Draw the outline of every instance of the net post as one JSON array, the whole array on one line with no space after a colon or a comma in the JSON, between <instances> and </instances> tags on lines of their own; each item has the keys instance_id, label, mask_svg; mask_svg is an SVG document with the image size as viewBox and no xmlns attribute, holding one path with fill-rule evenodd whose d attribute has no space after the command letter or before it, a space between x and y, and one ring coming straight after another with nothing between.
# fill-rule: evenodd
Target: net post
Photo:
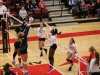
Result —
<instances>
[{"instance_id":1,"label":"net post","mask_svg":"<svg viewBox=\"0 0 100 75\"><path fill-rule=\"evenodd\" d=\"M7 27L6 26L6 22L4 18L2 20L2 35L3 47L3 53L8 53L8 45L7 36L8 36L6 31L5 31Z\"/></svg>"}]
</instances>

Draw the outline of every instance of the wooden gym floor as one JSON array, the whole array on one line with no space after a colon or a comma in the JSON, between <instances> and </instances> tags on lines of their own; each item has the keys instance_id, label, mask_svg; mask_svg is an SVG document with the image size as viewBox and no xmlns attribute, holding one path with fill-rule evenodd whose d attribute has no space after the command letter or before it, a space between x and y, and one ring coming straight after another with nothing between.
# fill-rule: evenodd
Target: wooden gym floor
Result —
<instances>
[{"instance_id":1,"label":"wooden gym floor","mask_svg":"<svg viewBox=\"0 0 100 75\"><path fill-rule=\"evenodd\" d=\"M74 37L75 41L76 41L76 45L78 52L79 55L82 56L89 56L88 48L91 46L94 46L100 54L100 34L88 35L84 36L84 33L83 36L78 36ZM62 34L69 33L73 33L74 36L74 33L79 32L91 31L100 30L100 22L93 22L91 23L83 23L75 25L60 26L56 27L58 30L62 32ZM58 47L55 53L55 55L54 59L55 59L54 63L54 67L58 70L65 75L77 75L78 72L74 73L75 72L66 72L69 66L69 65L58 66L66 62L67 51L63 50L63 49ZM48 63L48 54L45 54L45 52L43 57L39 57L40 52L39 51L38 46L38 42L36 41L29 41L28 44L29 48L28 46L28 62L35 62L42 61L41 65L42 64ZM0 68L2 68L2 64L3 65L8 62L9 63L13 62L12 61L12 57L14 49L13 43L10 44L11 48L11 51L9 53L5 54L2 53L2 51L0 51L0 66L1 66ZM67 48L68 48L68 44L70 37L73 37L71 36L69 37L63 38L59 38L58 37L57 42L60 44L66 47ZM28 37L31 37L36 36L36 33L32 30L30 28L30 31ZM11 39L16 37L16 35L14 31L15 30L10 30L10 34L11 33L14 35L15 35L15 37L11 35L10 35L10 39ZM78 69L78 64L74 64L75 66L73 67L73 71L77 71ZM47 30L48 34L50 34L50 32L48 28L46 27L45 27ZM17 58L16 56L16 63L18 63ZM47 39L45 43L45 44L48 43ZM38 65L34 63L33 63L33 65ZM49 47L46 48L49 49ZM1 44L0 47L1 49ZM35 29L37 29L36 27ZM1 39L1 35L0 37ZM52 27L53 29L53 26Z\"/></svg>"}]
</instances>

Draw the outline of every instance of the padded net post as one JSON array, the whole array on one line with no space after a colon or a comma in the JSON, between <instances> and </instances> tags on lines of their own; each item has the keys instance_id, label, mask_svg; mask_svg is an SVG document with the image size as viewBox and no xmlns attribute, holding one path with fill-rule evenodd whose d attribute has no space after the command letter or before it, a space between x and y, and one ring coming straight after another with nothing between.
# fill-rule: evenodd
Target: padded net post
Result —
<instances>
[{"instance_id":1,"label":"padded net post","mask_svg":"<svg viewBox=\"0 0 100 75\"><path fill-rule=\"evenodd\" d=\"M6 22L3 18L2 20L2 37L3 49L3 53L8 53L8 45L7 36L8 36L6 31L4 31L8 28L6 26Z\"/></svg>"}]
</instances>

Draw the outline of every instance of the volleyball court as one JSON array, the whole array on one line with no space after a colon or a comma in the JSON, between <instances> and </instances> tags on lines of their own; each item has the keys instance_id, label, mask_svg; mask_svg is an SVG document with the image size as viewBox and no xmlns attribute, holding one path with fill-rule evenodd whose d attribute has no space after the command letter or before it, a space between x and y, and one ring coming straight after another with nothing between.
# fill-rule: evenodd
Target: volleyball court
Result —
<instances>
[{"instance_id":1,"label":"volleyball court","mask_svg":"<svg viewBox=\"0 0 100 75\"><path fill-rule=\"evenodd\" d=\"M68 69L69 64L66 60L66 57L65 57L68 50L66 46L66 45L63 44L63 41L66 40L68 41L71 36L72 37L83 36L91 35L100 34L100 30L89 31L79 32L74 32L74 28L72 26L72 33L67 33L63 34L63 33L60 35L56 37L58 37L57 42L58 48L55 54L55 62L56 64L54 66L55 69L51 72L48 74L47 71L49 67L50 63L49 65L48 59L48 55L44 54L44 56L40 58L39 55L38 43L37 39L38 39L35 32L33 32L35 31L30 29L28 40L29 40L28 45L29 57L33 57L32 58L27 60L30 61L34 64L33 65L29 65L28 68L28 70L30 74L31 75L64 75L62 74L66 75L64 74L69 75L89 75L89 74L88 70L89 66L85 59L88 57L82 57L78 54L75 54L76 58L75 56L74 63L74 67L72 71L71 72L67 72L67 67ZM12 68L11 68L14 72L18 72L20 74L18 75L23 75L23 71L20 69L16 67ZM9 32L9 30L6 30L9 35L9 36L13 36L14 39L10 39L8 37L8 40L12 41L13 44L15 42L14 38L15 40L16 36L12 33ZM37 62L39 61L38 60L43 62L40 64L34 63ZM51 31L47 29L48 25L46 28L48 31L49 32ZM48 41L47 39L45 43L48 43ZM31 34L34 33L34 35ZM64 39L67 38L68 38L68 39ZM1 69L0 72L1 74ZM49 49L48 47L47 49ZM66 63L63 63L64 62Z\"/></svg>"}]
</instances>

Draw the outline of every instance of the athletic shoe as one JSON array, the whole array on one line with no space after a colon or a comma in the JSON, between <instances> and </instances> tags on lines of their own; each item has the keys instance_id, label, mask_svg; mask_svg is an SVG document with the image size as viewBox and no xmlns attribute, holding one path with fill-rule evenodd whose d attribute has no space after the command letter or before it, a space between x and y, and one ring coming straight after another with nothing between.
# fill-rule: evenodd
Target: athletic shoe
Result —
<instances>
[{"instance_id":1,"label":"athletic shoe","mask_svg":"<svg viewBox=\"0 0 100 75\"><path fill-rule=\"evenodd\" d=\"M19 75L18 71L17 73L16 71L16 75Z\"/></svg>"},{"instance_id":2,"label":"athletic shoe","mask_svg":"<svg viewBox=\"0 0 100 75\"><path fill-rule=\"evenodd\" d=\"M26 69L24 72L24 75L29 75L29 73Z\"/></svg>"},{"instance_id":3,"label":"athletic shoe","mask_svg":"<svg viewBox=\"0 0 100 75\"><path fill-rule=\"evenodd\" d=\"M22 64L19 64L18 66L19 68L23 68Z\"/></svg>"},{"instance_id":4,"label":"athletic shoe","mask_svg":"<svg viewBox=\"0 0 100 75\"><path fill-rule=\"evenodd\" d=\"M14 60L13 62L12 60L12 64L15 65L16 65Z\"/></svg>"},{"instance_id":5,"label":"athletic shoe","mask_svg":"<svg viewBox=\"0 0 100 75\"><path fill-rule=\"evenodd\" d=\"M43 55L43 53L41 53L40 56L41 58Z\"/></svg>"},{"instance_id":6,"label":"athletic shoe","mask_svg":"<svg viewBox=\"0 0 100 75\"><path fill-rule=\"evenodd\" d=\"M49 68L47 72L48 73L52 72L54 70L53 66L52 68Z\"/></svg>"},{"instance_id":7,"label":"athletic shoe","mask_svg":"<svg viewBox=\"0 0 100 75\"><path fill-rule=\"evenodd\" d=\"M44 50L47 55L47 49L44 49Z\"/></svg>"},{"instance_id":8,"label":"athletic shoe","mask_svg":"<svg viewBox=\"0 0 100 75\"><path fill-rule=\"evenodd\" d=\"M72 69L72 67L69 67L68 71L71 71Z\"/></svg>"}]
</instances>

